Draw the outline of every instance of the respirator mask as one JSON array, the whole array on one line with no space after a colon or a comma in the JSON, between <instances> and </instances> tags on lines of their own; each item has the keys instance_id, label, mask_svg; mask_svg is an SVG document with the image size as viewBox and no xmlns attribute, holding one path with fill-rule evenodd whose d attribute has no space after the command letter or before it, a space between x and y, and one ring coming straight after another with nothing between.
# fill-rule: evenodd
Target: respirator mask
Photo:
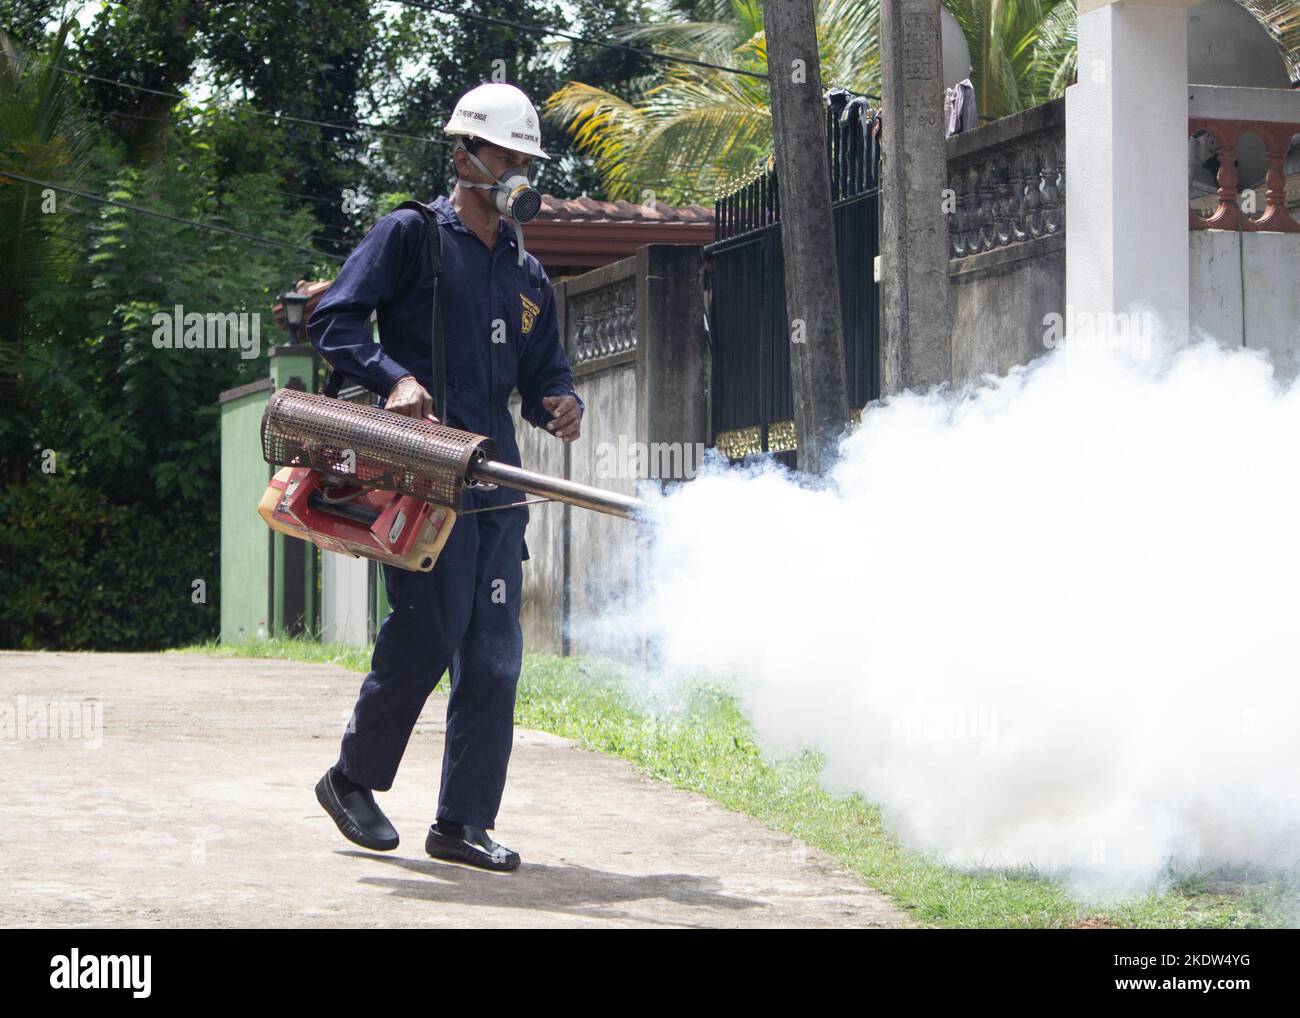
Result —
<instances>
[{"instance_id":1,"label":"respirator mask","mask_svg":"<svg viewBox=\"0 0 1300 1018\"><path fill-rule=\"evenodd\" d=\"M463 149L477 168L493 179L494 183L479 183L457 177L457 182L460 186L491 191L493 206L502 215L515 222L518 242L518 263L522 266L525 253L521 226L535 218L541 210L542 200L540 192L530 184L527 174L522 168L514 167L508 169L502 177L498 178L486 167L482 161L461 142L456 147Z\"/></svg>"}]
</instances>

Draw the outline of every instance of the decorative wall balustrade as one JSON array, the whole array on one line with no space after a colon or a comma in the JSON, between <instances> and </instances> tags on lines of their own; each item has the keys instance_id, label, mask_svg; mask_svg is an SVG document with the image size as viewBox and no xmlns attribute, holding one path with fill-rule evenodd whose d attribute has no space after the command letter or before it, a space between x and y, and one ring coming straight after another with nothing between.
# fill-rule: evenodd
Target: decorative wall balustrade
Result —
<instances>
[{"instance_id":1,"label":"decorative wall balustrade","mask_svg":"<svg viewBox=\"0 0 1300 1018\"><path fill-rule=\"evenodd\" d=\"M636 346L637 330L636 280L634 275L629 275L604 287L574 294L570 299L567 312L570 317L568 329L574 354L572 362L576 365L634 350Z\"/></svg>"},{"instance_id":2,"label":"decorative wall balustrade","mask_svg":"<svg viewBox=\"0 0 1300 1018\"><path fill-rule=\"evenodd\" d=\"M949 233L951 257L960 258L1064 232L1065 225L1064 100L1057 100L948 139L948 185L952 193L943 197L950 202Z\"/></svg>"}]
</instances>

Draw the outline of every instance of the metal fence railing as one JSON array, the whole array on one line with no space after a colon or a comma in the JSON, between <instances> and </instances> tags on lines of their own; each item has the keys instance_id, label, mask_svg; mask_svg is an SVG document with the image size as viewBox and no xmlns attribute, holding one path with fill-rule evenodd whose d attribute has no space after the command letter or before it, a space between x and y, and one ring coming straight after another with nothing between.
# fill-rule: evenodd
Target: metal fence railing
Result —
<instances>
[{"instance_id":1,"label":"metal fence railing","mask_svg":"<svg viewBox=\"0 0 1300 1018\"><path fill-rule=\"evenodd\" d=\"M709 270L709 327L711 362L710 442L734 460L767 451L792 464L795 446L789 344L780 225L780 193L776 171L770 158L755 174L715 202L715 242L705 249ZM874 279L879 214L877 113L863 97L832 93L826 109L827 155L831 178L835 251L840 274L846 375L851 405L860 408L879 395L879 288Z\"/></svg>"}]
</instances>

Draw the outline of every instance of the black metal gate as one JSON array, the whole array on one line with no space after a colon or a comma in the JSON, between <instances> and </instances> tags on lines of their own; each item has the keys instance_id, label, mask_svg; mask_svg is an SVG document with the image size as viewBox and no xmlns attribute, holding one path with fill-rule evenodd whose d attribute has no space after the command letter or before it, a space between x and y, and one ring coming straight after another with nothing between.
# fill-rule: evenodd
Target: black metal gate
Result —
<instances>
[{"instance_id":1,"label":"black metal gate","mask_svg":"<svg viewBox=\"0 0 1300 1018\"><path fill-rule=\"evenodd\" d=\"M767 451L793 466L795 448L790 363L790 339L786 312L777 174L769 158L768 165L736 190L715 201L715 242L704 249L709 266L709 329L711 353L711 443L734 460ZM835 244L840 276L846 374L851 407L860 408L879 395L879 288L873 277L878 247L878 151L873 132L877 116L862 97L848 101L843 93L828 105L826 134L831 175Z\"/></svg>"}]
</instances>

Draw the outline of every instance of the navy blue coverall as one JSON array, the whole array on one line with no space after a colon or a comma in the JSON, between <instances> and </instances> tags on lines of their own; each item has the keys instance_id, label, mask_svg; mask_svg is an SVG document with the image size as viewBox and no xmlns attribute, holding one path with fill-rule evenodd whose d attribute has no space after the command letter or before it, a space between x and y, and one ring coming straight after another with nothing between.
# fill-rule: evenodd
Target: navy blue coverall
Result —
<instances>
[{"instance_id":1,"label":"navy blue coverall","mask_svg":"<svg viewBox=\"0 0 1300 1018\"><path fill-rule=\"evenodd\" d=\"M391 612L380 625L372 660L336 765L349 779L374 790L390 789L418 715L446 669L450 667L451 685L437 818L492 829L500 803L513 739L513 712L523 644L519 620L527 507L460 516L432 572L422 573L383 566ZM542 405L543 396L574 394L573 378L558 332L554 295L547 273L530 253L519 266L514 225L504 218L492 250L461 222L448 198L440 195L432 204L442 235L440 310L444 324L447 390L446 424L495 439L501 460L518 466L519 455L507 399L517 386L525 419L539 428L552 418ZM430 324L432 288L424 218L414 210L399 210L379 219L347 260L307 323L309 341L333 367L383 397L403 375L412 374L427 391L434 394ZM465 509L521 500L519 492L502 490L466 493ZM373 342L368 317L376 309L381 342Z\"/></svg>"}]
</instances>

